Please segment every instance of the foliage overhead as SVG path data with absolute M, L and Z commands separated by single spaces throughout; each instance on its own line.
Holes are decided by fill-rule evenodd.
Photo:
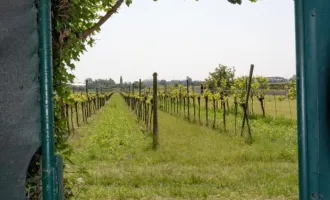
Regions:
M 239 4 L 239 6 L 242 2 L 242 0 L 229 0 L 227 1 L 233 4 Z M 257 2 L 257 0 L 249 0 L 252 2 Z

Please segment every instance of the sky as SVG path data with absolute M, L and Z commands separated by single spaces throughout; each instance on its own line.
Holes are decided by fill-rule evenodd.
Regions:
M 183 80 L 188 76 L 195 80 L 203 80 L 220 64 L 236 68 L 236 76 L 248 75 L 250 64 L 255 64 L 254 75 L 273 76 L 280 76 L 288 78 L 295 74 L 294 0 L 261 0 L 256 3 L 252 3 L 243 0 L 243 5 L 233 5 L 224 0 L 160 0 L 156 2 L 152 0 L 134 0 L 130 7 L 122 6 L 118 13 L 110 18 L 101 28 L 101 32 L 96 35 L 97 40 L 95 46 L 87 49 L 76 64 L 76 68 L 73 72 L 76 77 L 76 82 L 81 82 L 87 78 L 95 79 L 100 78 L 113 79 L 118 83 L 121 75 L 124 81 L 131 82 L 141 79 L 151 79 L 154 72 L 158 72 L 158 78 L 167 80 L 176 79 Z

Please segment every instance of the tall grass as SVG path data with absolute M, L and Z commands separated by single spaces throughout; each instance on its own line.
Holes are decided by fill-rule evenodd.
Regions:
M 71 141 L 76 153 L 70 158 L 75 165 L 68 163 L 66 176 L 80 180 L 80 184 L 75 187 L 75 199 L 298 199 L 298 194 L 296 129 L 294 124 L 284 120 L 255 117 L 253 121 L 254 144 L 250 146 L 245 144 L 242 139 L 231 134 L 190 123 L 181 118 L 175 117 L 163 112 L 159 112 L 159 138 L 160 148 L 156 151 L 151 149 L 152 139 L 149 133 L 144 131 L 144 127 L 137 122 L 134 116 L 119 95 L 115 94 L 109 104 L 89 121 L 89 125 L 83 125 Z

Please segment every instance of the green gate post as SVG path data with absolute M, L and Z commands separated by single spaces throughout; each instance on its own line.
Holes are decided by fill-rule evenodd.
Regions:
M 55 167 L 54 144 L 53 101 L 53 93 L 52 70 L 52 66 L 51 29 L 51 13 L 50 0 L 39 0 L 39 12 L 38 16 L 39 32 L 39 46 L 40 68 L 40 79 L 41 111 L 41 135 L 42 157 L 42 182 L 43 200 L 54 200 L 56 195 L 55 176 Z
M 299 180 L 300 200 L 309 200 L 330 199 L 330 102 L 330 22 L 330 0 L 295 0 L 296 30 L 296 45 L 298 108 L 298 139 L 299 161 Z
M 57 190 L 56 195 L 56 200 L 64 200 L 64 194 L 63 173 L 63 160 L 61 156 L 57 155 L 55 156 L 56 172 L 56 186 Z

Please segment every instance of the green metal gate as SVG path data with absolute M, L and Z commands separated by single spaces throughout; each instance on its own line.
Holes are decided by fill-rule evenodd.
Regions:
M 330 0 L 295 0 L 296 34 L 296 49 L 297 71 L 298 111 L 298 128 L 299 162 L 299 187 L 301 200 L 314 199 L 330 199 Z

